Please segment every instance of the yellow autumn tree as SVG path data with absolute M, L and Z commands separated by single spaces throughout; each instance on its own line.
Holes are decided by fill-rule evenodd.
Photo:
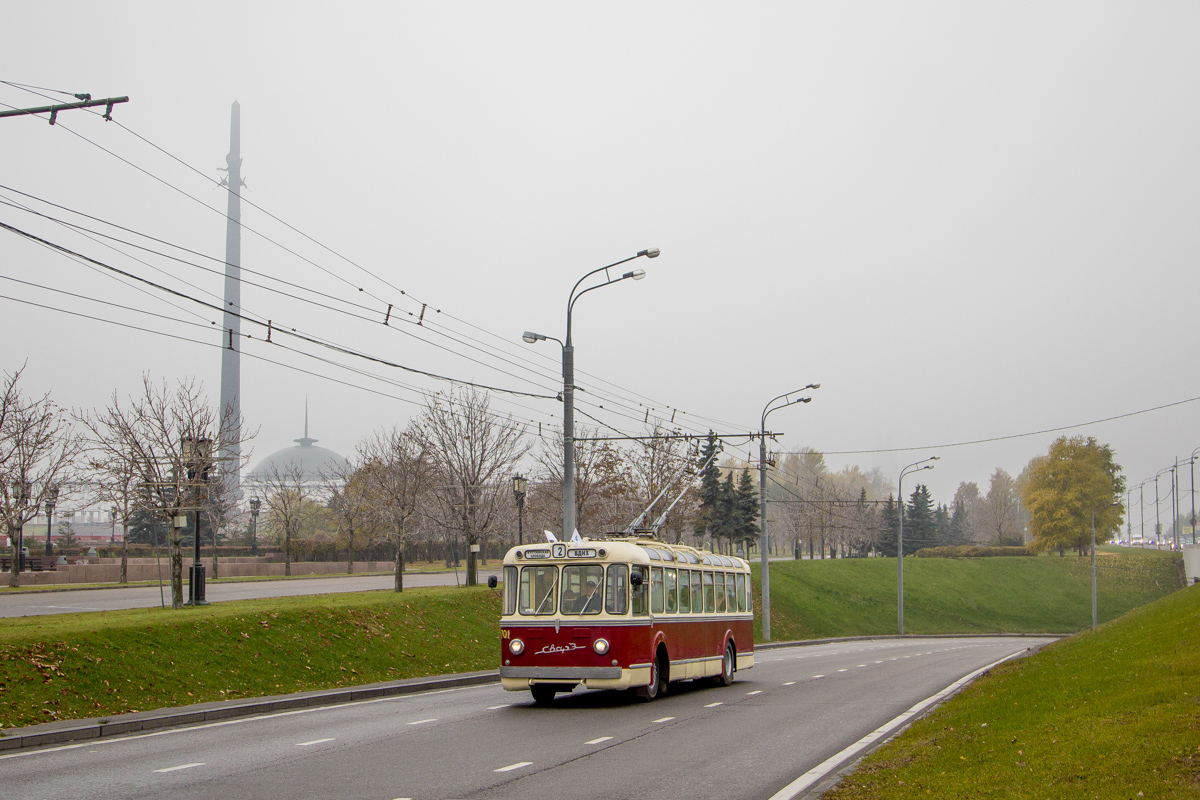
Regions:
M 1084 555 L 1090 546 L 1092 514 L 1095 510 L 1097 543 L 1107 541 L 1118 531 L 1125 510 L 1120 500 L 1125 490 L 1125 482 L 1111 448 L 1100 444 L 1092 437 L 1064 437 L 1052 443 L 1047 455 L 1034 458 L 1026 468 L 1019 483 L 1021 499 L 1030 516 L 1029 523 L 1033 550 L 1064 552 L 1068 547 Z

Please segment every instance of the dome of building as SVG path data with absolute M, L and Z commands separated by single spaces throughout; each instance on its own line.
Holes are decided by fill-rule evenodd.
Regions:
M 246 477 L 246 482 L 262 484 L 267 482 L 275 475 L 284 476 L 297 467 L 302 471 L 302 481 L 316 483 L 329 483 L 334 475 L 342 473 L 349 464 L 347 459 L 330 449 L 314 446 L 318 440 L 308 437 L 307 411 L 306 411 L 304 436 L 294 440 L 298 446 L 276 450 L 258 463 Z

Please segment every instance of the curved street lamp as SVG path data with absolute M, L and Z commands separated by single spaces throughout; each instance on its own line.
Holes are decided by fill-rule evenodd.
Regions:
M 53 548 L 51 540 L 52 530 L 52 516 L 60 490 L 56 487 L 49 487 L 46 492 L 46 498 L 44 504 L 47 517 L 47 532 L 45 550 L 45 556 L 53 556 Z
M 767 527 L 766 451 L 765 440 L 765 422 L 769 413 L 792 405 L 811 402 L 812 397 L 804 397 L 790 399 L 790 395 L 812 389 L 820 389 L 820 383 L 811 383 L 804 387 L 778 396 L 767 403 L 761 416 L 760 433 L 760 455 L 759 466 L 760 488 L 760 546 L 762 597 L 762 633 L 764 641 L 770 641 L 769 549 L 769 543 Z M 786 401 L 778 405 L 773 405 L 780 400 Z
M 564 419 L 563 432 L 564 455 L 563 474 L 563 539 L 570 537 L 576 526 L 575 508 L 574 461 L 574 408 L 573 404 L 574 378 L 572 331 L 572 313 L 574 304 L 583 294 L 626 279 L 640 280 L 645 277 L 645 270 L 638 269 L 626 272 L 618 277 L 609 276 L 608 271 L 614 267 L 640 257 L 655 258 L 661 254 L 659 248 L 649 248 L 623 260 L 595 269 L 583 275 L 572 289 L 568 299 L 565 343 L 553 337 L 527 331 L 522 336 L 523 341 L 530 344 L 544 340 L 553 340 L 560 343 L 562 350 Z M 581 284 L 588 278 L 604 271 L 606 280 L 578 291 Z
M 512 477 L 513 489 L 515 502 L 518 510 L 518 545 L 523 544 L 523 506 L 525 501 L 527 490 L 527 479 L 518 473 Z
M 904 635 L 904 604 L 903 591 L 904 587 L 903 568 L 904 559 L 903 546 L 903 531 L 904 503 L 902 489 L 903 478 L 908 474 L 928 469 L 933 469 L 935 466 L 926 462 L 940 460 L 939 456 L 932 456 L 904 467 L 901 472 L 898 481 L 899 522 L 897 551 L 898 567 L 898 631 L 900 635 Z

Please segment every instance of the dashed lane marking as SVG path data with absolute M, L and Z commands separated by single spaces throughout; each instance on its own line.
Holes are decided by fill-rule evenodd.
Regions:
M 417 725 L 424 724 L 430 722 L 437 721 L 438 718 L 430 718 L 406 723 L 409 725 Z
M 191 763 L 165 768 L 154 770 L 155 773 L 166 773 L 181 770 L 197 767 L 206 765 L 203 761 L 196 763 Z
M 493 770 L 494 772 L 501 773 L 516 770 L 531 765 L 533 762 L 524 761 L 526 762 L 518 762 L 514 764 Z
M 723 702 L 715 702 L 713 703 L 707 704 L 706 703 L 705 708 L 711 708 L 723 705 Z
M 757 695 L 762 693 L 762 690 L 754 690 L 756 691 L 751 691 L 746 693 L 748 697 L 749 696 Z
M 825 677 L 825 675 L 823 674 L 816 674 L 818 675 L 813 675 L 812 678 L 817 679 Z
M 614 737 L 608 736 L 604 736 L 589 741 L 584 744 L 593 745 L 599 744 L 612 739 Z
M 314 745 L 327 742 L 334 741 L 336 738 L 323 738 L 319 739 L 296 744 L 300 747 Z
M 504 705 L 491 706 L 486 710 L 496 710 L 504 708 L 510 707 L 510 704 L 502 704 Z
M 655 723 L 663 723 L 675 719 L 675 716 L 664 717 L 653 721 Z
M 785 686 L 788 686 L 795 685 L 796 681 L 789 681 L 791 682 L 786 682 L 781 685 Z

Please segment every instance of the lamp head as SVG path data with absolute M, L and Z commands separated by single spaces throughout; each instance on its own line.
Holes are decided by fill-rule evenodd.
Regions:
M 622 279 L 631 278 L 635 280 L 640 280 L 644 278 L 646 274 L 644 270 L 638 269 L 626 273 L 622 275 Z
M 816 390 L 821 388 L 821 384 L 819 383 L 812 383 L 814 384 L 810 384 L 807 388 Z
M 530 331 L 523 332 L 522 338 L 525 343 L 534 343 L 540 340 L 546 340 L 547 337 Z
M 645 250 L 638 252 L 637 256 L 645 256 L 649 258 L 655 258 L 659 256 L 661 252 L 659 248 L 650 248 Z

